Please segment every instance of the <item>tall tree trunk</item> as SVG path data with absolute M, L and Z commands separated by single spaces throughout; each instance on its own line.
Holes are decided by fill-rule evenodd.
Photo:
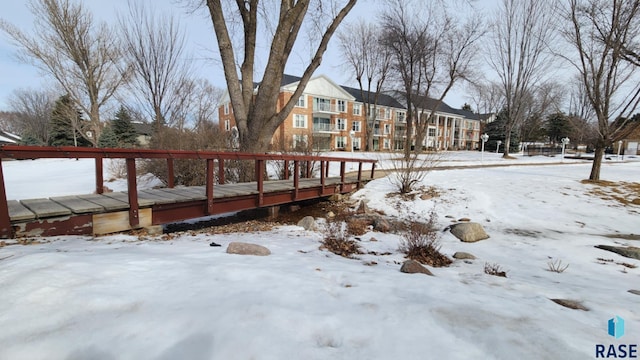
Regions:
M 600 179 L 600 173 L 603 155 L 604 155 L 604 145 L 603 147 L 600 143 L 596 145 L 596 146 L 594 154 L 594 158 L 589 179 L 589 180 L 594 181 L 599 181 Z

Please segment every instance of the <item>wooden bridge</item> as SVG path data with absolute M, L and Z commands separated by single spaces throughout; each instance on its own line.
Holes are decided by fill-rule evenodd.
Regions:
M 373 179 L 376 161 L 372 160 L 334 157 L 226 152 L 126 149 L 107 149 L 64 147 L 40 147 L 5 145 L 0 148 L 0 237 L 42 236 L 92 234 L 96 235 L 129 230 L 247 209 L 276 206 L 311 199 L 325 197 L 338 193 L 347 193 L 361 186 L 365 180 Z M 8 159 L 22 160 L 40 158 L 91 158 L 95 160 L 95 171 L 96 193 L 35 199 L 7 200 L 2 163 Z M 142 190 L 137 189 L 136 160 L 160 159 L 166 161 L 167 183 L 165 188 Z M 188 159 L 201 161 L 206 173 L 203 186 L 175 186 L 174 162 Z M 104 159 L 125 159 L 127 172 L 127 192 L 105 192 L 103 167 Z M 225 178 L 225 167 L 238 160 L 254 162 L 255 181 L 240 183 L 226 183 Z M 267 163 L 279 163 L 282 172 L 280 180 L 267 180 Z M 340 170 L 339 176 L 329 177 L 329 163 L 338 163 Z M 346 163 L 358 163 L 358 172 L 346 173 Z M 311 177 L 314 169 L 318 177 Z M 363 169 L 365 163 L 371 169 Z

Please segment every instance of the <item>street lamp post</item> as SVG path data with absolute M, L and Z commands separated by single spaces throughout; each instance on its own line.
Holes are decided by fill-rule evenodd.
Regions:
M 565 148 L 566 146 L 570 141 L 571 140 L 567 137 L 565 137 L 561 139 L 562 147 L 562 155 L 561 162 L 563 162 L 565 154 Z
M 485 143 L 489 138 L 489 137 L 486 133 L 482 135 L 481 136 L 482 143 L 481 152 L 481 162 L 483 162 L 483 158 Z
M 503 142 L 499 140 L 495 143 L 497 144 L 496 153 L 499 153 L 499 148 L 502 143 Z
M 623 142 L 624 141 L 620 140 L 618 142 L 618 147 L 617 158 L 620 162 L 620 157 L 621 149 Z

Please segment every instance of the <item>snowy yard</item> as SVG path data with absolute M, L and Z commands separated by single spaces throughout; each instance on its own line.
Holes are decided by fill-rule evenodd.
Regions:
M 224 234 L 181 234 L 169 240 L 121 235 L 38 239 L 40 244 L 0 246 L 0 359 L 529 359 L 595 359 L 595 344 L 640 343 L 640 297 L 627 291 L 640 288 L 640 269 L 622 265 L 640 266 L 640 261 L 598 249 L 594 245 L 640 246 L 640 223 L 640 193 L 617 186 L 600 186 L 580 182 L 588 176 L 591 163 L 566 161 L 562 164 L 431 171 L 423 182 L 438 189 L 439 198 L 407 200 L 385 196 L 394 190 L 386 177 L 371 182 L 351 198 L 368 200 L 369 207 L 401 219 L 424 217 L 435 207 L 441 229 L 464 216 L 482 225 L 491 238 L 475 243 L 463 243 L 448 232 L 441 233 L 442 252 L 451 257 L 457 250 L 474 254 L 478 260 L 455 260 L 450 267 L 430 268 L 435 277 L 399 272 L 403 257 L 397 250 L 400 235 L 369 232 L 360 238 L 363 249 L 392 255 L 362 255 L 350 260 L 319 249 L 322 234 L 287 225 L 269 232 Z M 91 162 L 68 160 L 3 162 L 9 199 L 92 191 L 93 178 L 79 175 L 93 172 Z M 640 178 L 640 160 L 623 162 L 604 162 L 601 179 L 636 184 Z M 254 242 L 268 247 L 273 255 L 262 257 L 225 254 L 226 245 L 233 241 Z M 626 336 L 616 340 L 607 334 L 607 321 L 616 315 L 626 320 Z M 479 152 L 450 153 L 443 164 L 479 164 Z M 552 297 L 579 301 L 590 311 L 572 310 L 551 302 Z M 508 273 L 506 278 L 487 275 L 483 270 L 486 263 L 497 264 Z M 548 271 L 548 262 L 560 260 L 570 266 L 562 273 Z M 50 174 L 35 191 L 24 184 L 45 173 Z M 63 188 L 46 188 L 52 177 L 66 175 Z M 510 162 L 559 162 L 559 158 L 532 157 Z M 486 153 L 484 163 L 508 161 Z M 624 205 L 611 197 L 615 196 L 639 201 Z M 119 180 L 106 185 L 118 189 Z M 223 247 L 208 247 L 213 240 Z M 58 176 L 53 169 L 65 169 Z

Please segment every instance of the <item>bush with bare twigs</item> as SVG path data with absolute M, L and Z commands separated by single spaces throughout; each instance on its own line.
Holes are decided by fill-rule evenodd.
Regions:
M 350 239 L 347 227 L 342 221 L 338 221 L 328 220 L 324 225 L 322 229 L 323 239 L 321 249 L 327 249 L 333 253 L 350 259 L 354 254 L 362 254 L 362 251 L 356 241 L 352 239 Z
M 497 276 L 502 277 L 507 277 L 506 273 L 507 272 L 502 270 L 501 266 L 495 263 L 493 264 L 485 263 L 484 268 L 484 272 L 489 275 Z
M 569 266 L 569 264 L 562 264 L 562 260 L 558 259 L 557 259 L 552 261 L 553 260 L 548 261 L 547 266 L 548 264 L 548 268 L 547 270 L 552 272 L 561 273 L 565 271 Z
M 390 160 L 391 174 L 389 175 L 389 179 L 394 187 L 402 194 L 405 194 L 413 191 L 416 186 L 421 183 L 428 173 L 439 163 L 441 158 L 440 154 L 433 152 L 421 154 L 411 153 L 408 159 L 404 157 Z
M 450 265 L 453 261 L 445 255 L 440 253 L 439 232 L 435 227 L 436 223 L 436 212 L 432 210 L 427 223 L 412 221 L 408 223 L 400 241 L 399 251 L 405 254 L 407 258 L 435 267 L 442 267 Z

